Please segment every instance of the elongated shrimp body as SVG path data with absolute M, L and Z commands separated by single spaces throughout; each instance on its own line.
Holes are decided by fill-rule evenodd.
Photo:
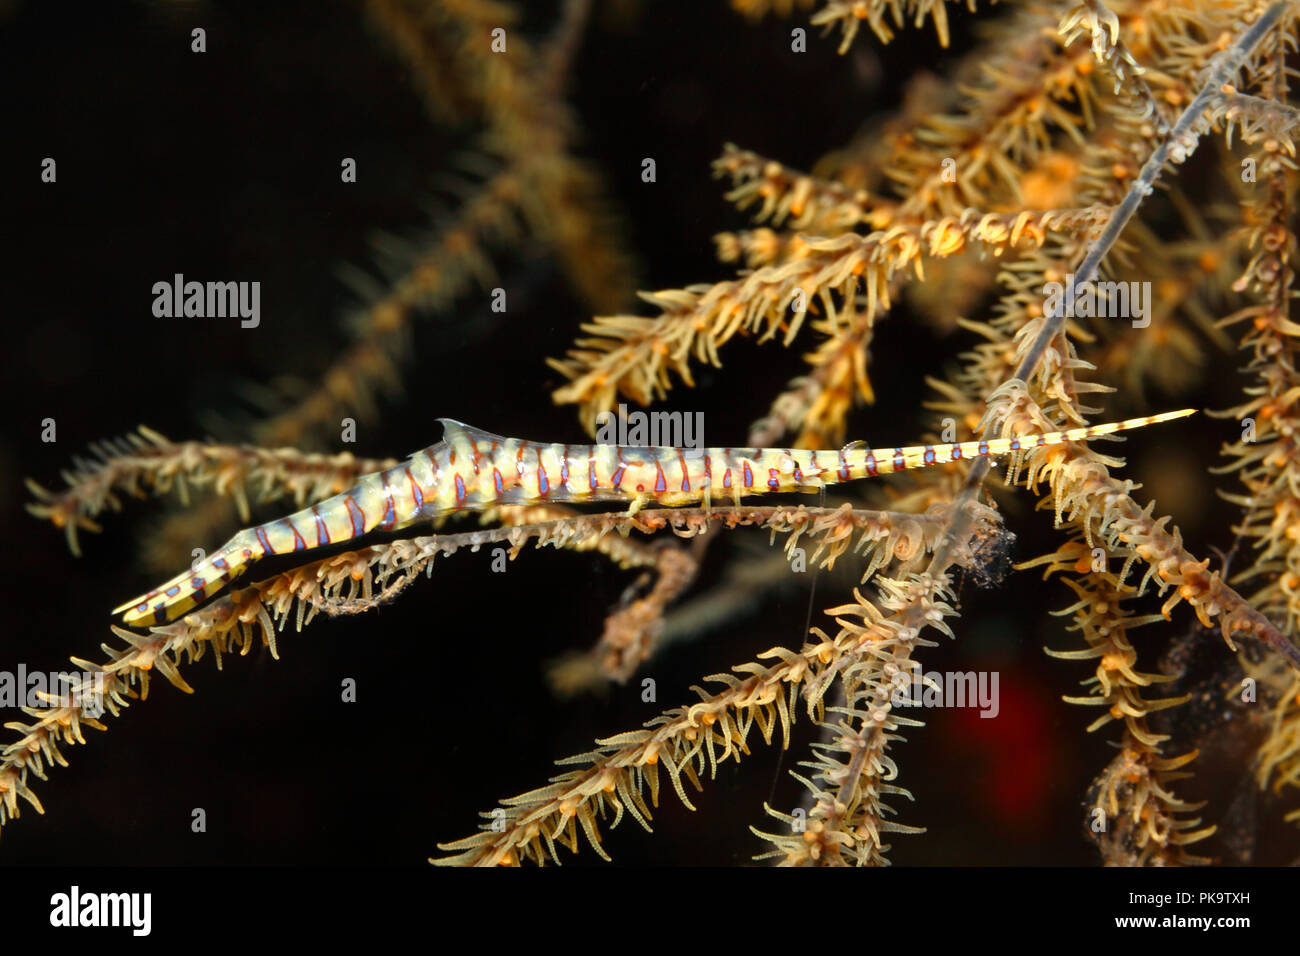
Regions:
M 255 562 L 272 555 L 301 552 L 354 541 L 376 530 L 396 530 L 430 518 L 510 504 L 549 502 L 614 501 L 678 506 L 778 492 L 817 492 L 827 485 L 962 460 L 1081 440 L 1193 415 L 1193 408 L 1148 417 L 1017 438 L 879 449 L 853 445 L 840 450 L 820 450 L 544 444 L 502 437 L 443 418 L 444 439 L 390 469 L 364 476 L 349 490 L 289 516 L 239 532 L 217 551 L 161 586 L 114 609 L 129 626 L 159 625 L 176 619 L 246 572 Z

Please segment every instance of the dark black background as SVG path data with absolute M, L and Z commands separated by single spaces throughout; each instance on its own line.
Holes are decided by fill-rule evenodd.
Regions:
M 65 4 L 15 4 L 0 23 L 0 112 L 4 125 L 4 392 L 0 415 L 0 666 L 57 669 L 110 639 L 108 610 L 158 579 L 138 564 L 139 536 L 157 525 L 160 504 L 134 501 L 73 557 L 59 532 L 23 513 L 25 476 L 55 487 L 59 472 L 90 443 L 147 424 L 171 437 L 241 439 L 253 413 L 246 386 L 286 375 L 311 380 L 347 339 L 341 322 L 358 300 L 336 274 L 343 263 L 373 270 L 369 237 L 380 231 L 419 236 L 431 201 L 452 209 L 444 178 L 474 140 L 431 123 L 402 64 L 351 3 Z M 185 669 L 193 698 L 157 679 L 149 696 L 35 786 L 47 815 L 24 808 L 0 839 L 3 864 L 421 864 L 441 842 L 467 835 L 498 799 L 544 785 L 554 761 L 693 698 L 688 687 L 775 644 L 798 645 L 808 598 L 755 599 L 756 617 L 653 661 L 659 704 L 644 704 L 635 685 L 570 703 L 555 702 L 541 677 L 545 660 L 591 642 L 630 578 L 595 557 L 529 550 L 502 575 L 490 573 L 488 555 L 457 554 L 396 603 L 362 619 L 320 622 L 281 637 L 279 663 L 261 649 L 216 671 L 210 658 Z M 845 58 L 812 30 L 806 55 L 790 53 L 789 30 L 804 19 L 748 24 L 719 2 L 600 7 L 575 65 L 572 98 L 584 130 L 577 150 L 601 168 L 646 288 L 672 288 L 729 275 L 712 257 L 712 234 L 744 225 L 708 169 L 728 140 L 804 169 L 897 99 L 908 74 L 952 63 L 927 26 L 885 49 L 868 36 Z M 996 720 L 1002 740 L 968 738 L 957 714 L 935 711 L 893 751 L 916 803 L 897 802 L 901 820 L 930 832 L 893 840 L 897 864 L 1094 864 L 1097 855 L 1081 834 L 1085 788 L 1109 757 L 1114 727 L 1086 736 L 1093 712 L 1061 703 L 1088 668 L 1047 659 L 1041 648 L 1077 646 L 1047 612 L 1070 603 L 1067 589 L 1022 572 L 995 591 L 963 590 L 958 639 L 924 655 L 926 669 L 997 670 L 1023 708 Z M 546 253 L 529 243 L 497 258 L 511 309 L 494 316 L 482 291 L 419 323 L 401 390 L 350 449 L 362 456 L 404 455 L 437 439 L 439 415 L 539 440 L 583 440 L 573 409 L 548 400 L 560 380 L 542 359 L 564 353 L 587 315 Z M 787 775 L 802 749 L 787 754 L 782 771 L 755 731 L 753 757 L 723 766 L 689 813 L 667 791 L 651 837 L 627 819 L 605 843 L 618 863 L 741 864 L 765 848 L 747 829 L 765 825 L 762 802 L 791 807 L 802 791 Z M 1178 520 L 1194 547 L 1227 546 L 1232 509 L 1214 499 L 1205 472 L 1236 426 L 1199 417 L 1129 441 L 1132 471 L 1160 501 L 1179 501 Z M 943 340 L 901 310 L 880 325 L 871 366 L 879 403 L 853 414 L 854 437 L 901 445 L 933 425 L 924 381 L 974 339 Z M 721 370 L 700 369 L 695 390 L 675 389 L 666 408 L 704 411 L 710 443 L 736 444 L 801 364 L 802 349 L 735 341 Z M 245 331 L 233 320 L 154 319 L 150 287 L 176 273 L 262 282 L 262 327 Z M 1217 354 L 1203 391 L 1154 398 L 1160 407 L 1232 405 L 1236 356 Z M 1020 560 L 1052 549 L 1059 538 L 1021 502 L 1010 514 Z M 1033 813 L 999 806 L 999 781 L 1029 776 Z M 1191 788 L 1231 792 L 1241 770 L 1208 766 Z M 1294 835 L 1283 829 L 1260 856 L 1274 863 L 1295 856 Z M 550 4 L 530 5 L 525 30 L 540 35 L 554 19 Z M 850 587 L 822 579 L 818 607 L 844 603 Z M 715 546 L 701 586 L 740 551 Z M 341 157 L 358 158 L 359 183 L 339 183 Z M 58 184 L 38 182 L 43 157 L 58 159 Z M 339 682 L 357 679 L 359 703 L 339 703 Z M 208 53 L 191 54 L 189 30 L 207 29 Z M 954 6 L 955 52 L 966 45 L 965 15 Z M 657 158 L 658 182 L 640 182 L 642 157 Z M 207 833 L 190 832 L 192 808 L 207 809 Z M 40 422 L 56 419 L 58 443 L 41 444 Z M 1152 629 L 1155 650 L 1172 631 Z

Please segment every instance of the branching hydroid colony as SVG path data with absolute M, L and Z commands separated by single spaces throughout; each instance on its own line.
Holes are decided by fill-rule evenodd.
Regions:
M 761 526 L 819 568 L 851 563 L 862 579 L 797 646 L 777 646 L 697 687 L 697 698 L 571 758 L 549 783 L 488 810 L 479 833 L 441 845 L 440 864 L 545 863 L 585 844 L 603 856 L 602 831 L 629 815 L 647 828 L 664 778 L 685 805 L 726 760 L 743 758 L 758 741 L 787 747 L 800 717 L 814 724 L 818 739 L 797 774 L 807 800 L 752 827 L 777 862 L 806 865 L 886 863 L 890 834 L 918 831 L 896 817 L 904 772 L 899 732 L 924 723 L 898 711 L 897 690 L 922 663 L 936 633 L 960 639 L 959 576 L 994 582 L 1012 537 L 986 485 L 991 455 L 1006 456 L 1008 484 L 1051 518 L 1057 549 L 1021 562 L 1065 583 L 1075 599 L 1062 613 L 1081 643 L 1052 655 L 1093 667 L 1078 702 L 1115 736 L 1117 756 L 1096 776 L 1081 817 L 1106 863 L 1196 863 L 1194 846 L 1214 829 L 1179 791 L 1188 774 L 1202 773 L 1193 740 L 1166 723 L 1169 712 L 1208 705 L 1172 652 L 1155 673 L 1139 667 L 1133 629 L 1167 621 L 1181 602 L 1222 636 L 1229 694 L 1247 697 L 1265 725 L 1251 762 L 1259 786 L 1287 793 L 1300 784 L 1300 657 L 1293 635 L 1300 604 L 1300 512 L 1291 256 L 1296 112 L 1287 99 L 1298 12 L 1286 2 L 1101 3 L 1005 4 L 947 87 L 916 78 L 900 109 L 805 173 L 733 146 L 714 165 L 755 228 L 718 237 L 718 255 L 737 270 L 728 280 L 644 295 L 647 314 L 599 315 L 555 368 L 566 380 L 553 394 L 595 435 L 599 413 L 662 399 L 738 337 L 806 344 L 808 369 L 767 401 L 742 448 L 689 450 L 529 444 L 452 425 L 443 443 L 404 463 L 169 440 L 149 431 L 105 446 L 57 492 L 34 486 L 33 513 L 67 530 L 71 543 L 123 494 L 196 487 L 239 500 L 293 498 L 295 518 L 250 528 L 202 564 L 130 603 L 106 663 L 74 662 L 105 677 L 110 715 L 146 689 L 153 668 L 187 691 L 181 664 L 276 639 L 288 620 L 299 630 L 321 614 L 361 614 L 391 600 L 424 601 L 439 583 L 411 587 L 440 557 L 500 543 L 514 556 L 530 540 L 651 572 L 650 590 L 612 613 L 591 652 L 556 669 L 555 684 L 567 689 L 638 675 L 659 648 L 668 609 L 693 585 L 704 550 L 722 529 Z M 486 148 L 503 162 L 358 324 L 356 343 L 322 378 L 323 386 L 257 430 L 277 446 L 348 413 L 370 415 L 373 388 L 395 375 L 401 332 L 416 306 L 443 308 L 481 267 L 484 246 L 529 232 L 549 246 L 594 309 L 618 300 L 627 265 L 607 241 L 595 175 L 568 154 L 573 124 L 558 93 L 586 8 L 575 2 L 543 46 L 529 46 L 508 7 L 476 1 L 371 0 L 366 7 L 408 64 L 435 118 L 482 121 Z M 1236 565 L 1213 567 L 1094 444 L 1092 396 L 1186 381 L 1227 334 L 1238 334 L 1250 361 L 1242 403 L 1217 414 L 1242 422 L 1224 490 L 1242 509 Z M 942 434 L 897 451 L 845 444 L 850 410 L 874 399 L 870 358 L 877 325 L 900 304 L 976 343 L 948 361 L 919 352 Z M 9 824 L 63 750 L 103 723 L 72 706 L 31 708 L 0 763 L 0 823 Z M 811 23 L 839 33 L 841 53 L 931 18 L 944 46 L 950 29 L 942 2 L 831 2 L 811 10 Z M 1238 192 L 1237 227 L 1209 231 L 1176 182 L 1194 152 L 1211 138 L 1222 144 L 1225 181 Z M 917 468 L 880 508 L 749 501 L 743 493 L 797 490 Z M 383 541 L 366 535 L 473 512 L 484 524 Z M 1194 238 L 1176 243 L 1146 216 L 1154 203 L 1177 211 Z M 810 4 L 736 2 L 741 13 L 798 17 Z M 274 554 L 295 566 L 259 580 L 257 559 Z M 1218 311 L 1206 288 L 1240 297 L 1241 306 Z M 581 501 L 613 502 L 600 514 L 574 510 Z M 493 51 L 495 30 L 510 36 L 505 51 Z M 811 39 L 809 56 L 834 56 Z

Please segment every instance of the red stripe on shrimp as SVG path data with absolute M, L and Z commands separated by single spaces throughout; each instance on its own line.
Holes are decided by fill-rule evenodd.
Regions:
M 422 509 L 424 501 L 423 493 L 418 484 L 413 477 L 409 468 L 405 468 L 405 473 L 411 488 L 412 500 L 416 511 L 418 512 Z
M 359 537 L 365 533 L 365 518 L 364 513 L 351 494 L 345 495 L 345 504 L 347 508 L 351 525 L 353 537 Z

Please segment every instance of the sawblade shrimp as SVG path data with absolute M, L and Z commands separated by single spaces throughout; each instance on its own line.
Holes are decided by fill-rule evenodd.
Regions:
M 236 580 L 264 557 L 310 551 L 353 541 L 377 530 L 395 531 L 429 519 L 507 505 L 553 502 L 627 502 L 632 512 L 649 503 L 669 507 L 689 505 L 770 493 L 817 493 L 831 484 L 1092 438 L 1194 415 L 1192 408 L 1147 417 L 1019 437 L 878 449 L 854 444 L 839 450 L 554 444 L 506 438 L 443 417 L 443 439 L 393 467 L 361 477 L 351 489 L 288 516 L 242 530 L 191 569 L 113 610 L 130 626 L 161 625 L 178 618 Z

